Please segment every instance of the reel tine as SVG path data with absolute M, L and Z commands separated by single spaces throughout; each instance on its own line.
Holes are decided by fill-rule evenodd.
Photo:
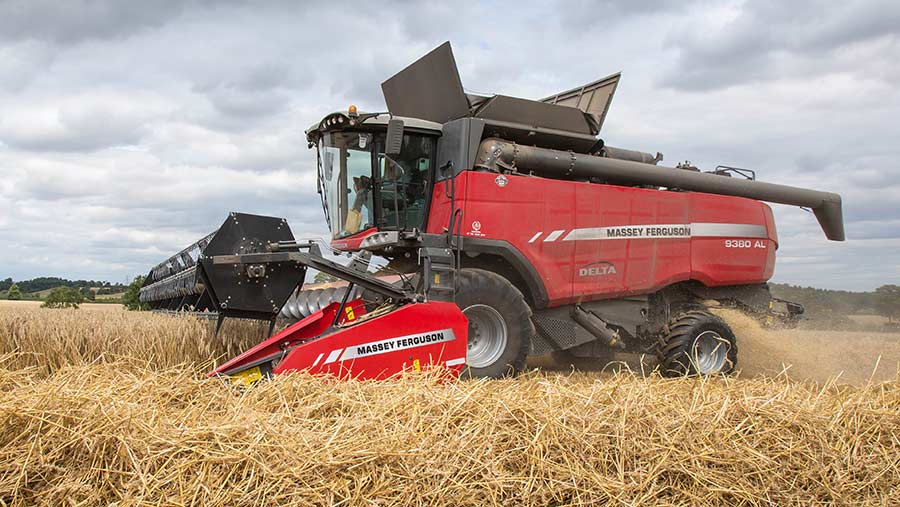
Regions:
M 150 304 L 152 308 L 167 306 L 174 298 L 182 298 L 179 309 L 195 305 L 204 288 L 198 275 L 197 267 L 204 248 L 218 230 L 203 237 L 151 269 L 140 292 L 140 301 Z

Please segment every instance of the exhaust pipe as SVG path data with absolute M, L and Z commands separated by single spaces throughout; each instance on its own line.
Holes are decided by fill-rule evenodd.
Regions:
M 511 170 L 522 170 L 557 176 L 579 178 L 600 178 L 612 184 L 649 185 L 714 194 L 744 197 L 769 202 L 811 208 L 828 240 L 845 241 L 841 198 L 838 194 L 750 180 L 660 166 L 629 160 L 580 154 L 564 151 L 520 145 L 495 138 L 488 138 L 481 142 L 474 166 L 492 171 Z

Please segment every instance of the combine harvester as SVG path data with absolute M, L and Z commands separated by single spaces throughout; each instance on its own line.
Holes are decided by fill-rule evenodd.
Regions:
M 227 317 L 269 320 L 273 326 L 278 315 L 302 319 L 210 373 L 249 381 L 294 370 L 379 379 L 407 370 L 437 364 L 476 377 L 499 377 L 523 370 L 528 355 L 555 353 L 581 358 L 601 357 L 611 350 L 657 354 L 663 375 L 727 374 L 736 367 L 737 349 L 733 331 L 703 305 L 709 301 L 740 309 L 767 321 L 796 322 L 804 308 L 772 297 L 766 283 L 773 273 L 778 240 L 769 201 L 811 209 L 828 239 L 844 241 L 841 198 L 835 194 L 756 181 L 753 171 L 721 166 L 707 173 L 685 163 L 672 168 L 658 165 L 663 156 L 607 146 L 598 136 L 619 79 L 619 74 L 540 100 L 465 94 L 448 42 L 381 84 L 389 113 L 362 113 L 355 108 L 330 114 L 306 131 L 309 147 L 317 149 L 319 192 L 332 237 L 330 248 L 346 252 L 368 252 L 388 259 L 392 271 L 410 274 L 399 284 L 368 274 L 366 261 L 344 266 L 324 258 L 314 241 L 295 241 L 285 219 L 232 213 L 218 230 L 151 270 L 140 296 L 155 309 L 216 312 L 220 322 Z M 343 289 L 302 290 L 302 284 L 310 267 L 347 281 Z

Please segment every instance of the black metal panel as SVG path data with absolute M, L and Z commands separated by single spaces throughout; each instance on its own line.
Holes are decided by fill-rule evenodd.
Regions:
M 547 354 L 559 349 L 556 346 L 552 344 L 539 332 L 532 337 L 528 356 L 535 356 Z M 536 330 L 537 326 L 535 326 Z
M 604 121 L 622 73 L 616 73 L 593 82 L 541 99 L 542 102 L 577 108 L 586 113 L 592 114 L 596 118 L 595 133 L 599 132 Z
M 316 255 L 290 251 L 291 252 L 251 253 L 234 255 L 230 254 L 219 255 L 210 260 L 217 266 L 237 266 L 282 264 L 293 264 L 297 266 L 308 266 L 319 271 L 327 273 L 384 296 L 399 300 L 410 300 L 415 296 L 408 293 L 401 288 L 386 282 L 376 277 L 336 263 Z
M 464 92 L 449 42 L 441 45 L 386 81 L 382 85 L 383 94 L 389 111 L 394 115 L 428 120 L 441 123 L 469 115 L 469 104 Z
M 511 130 L 515 134 L 523 132 L 525 136 L 540 135 L 558 140 L 571 136 L 576 139 L 570 143 L 583 150 L 593 145 L 618 79 L 618 75 L 539 101 L 500 95 L 489 96 L 468 95 L 464 92 L 449 42 L 438 47 L 383 83 L 382 89 L 390 114 L 442 123 L 462 118 L 479 118 Z M 576 147 L 554 143 L 550 145 L 562 149 L 576 149 Z
M 250 275 L 250 266 L 242 264 L 221 264 L 213 262 L 213 256 L 267 253 L 267 244 L 282 241 L 293 241 L 293 235 L 285 219 L 238 213 L 231 213 L 204 250 L 200 260 L 203 281 L 217 310 L 225 316 L 266 319 L 274 318 L 298 284 L 303 281 L 307 266 L 293 262 L 283 262 L 266 264 L 261 275 L 256 276 Z
M 438 181 L 458 174 L 463 171 L 472 169 L 484 129 L 484 120 L 469 118 L 461 118 L 444 124 L 442 131 L 442 136 L 438 139 L 437 154 L 437 167 L 444 168 L 444 172 L 440 172 L 435 176 Z
M 591 135 L 595 134 L 582 111 L 576 108 L 501 95 L 496 95 L 487 101 L 474 115 L 474 117 L 505 122 L 515 123 L 526 126 L 572 132 L 585 135 Z
M 588 302 L 584 302 L 579 305 L 584 309 L 594 314 L 602 320 L 620 327 L 633 337 L 639 336 L 638 330 L 640 326 L 646 326 L 647 320 L 648 302 L 646 298 L 633 298 L 611 299 Z
M 572 306 L 565 306 L 551 309 L 538 310 L 533 313 L 532 320 L 539 335 L 545 340 L 553 345 L 559 350 L 565 350 L 596 340 L 595 336 L 580 326 L 571 317 Z

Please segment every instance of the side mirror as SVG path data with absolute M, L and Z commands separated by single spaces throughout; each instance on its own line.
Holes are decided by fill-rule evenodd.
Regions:
M 395 156 L 400 154 L 402 147 L 404 128 L 404 121 L 398 118 L 391 118 L 388 122 L 385 146 L 385 154 L 389 156 Z

